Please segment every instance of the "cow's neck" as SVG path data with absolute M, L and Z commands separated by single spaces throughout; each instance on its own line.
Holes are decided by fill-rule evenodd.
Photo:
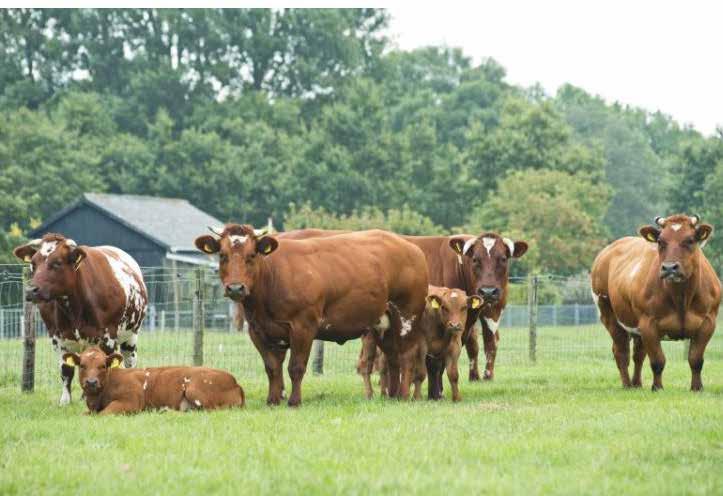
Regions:
M 697 263 L 688 279 L 680 283 L 663 281 L 661 282 L 666 288 L 672 302 L 679 321 L 681 333 L 685 332 L 686 311 L 690 307 L 697 288 L 699 267 L 698 268 Z
M 255 277 L 253 293 L 246 297 L 243 302 L 244 310 L 247 315 L 254 321 L 269 317 L 269 312 L 266 303 L 271 301 L 266 296 L 275 279 L 275 274 L 266 257 L 262 257 L 259 261 L 259 269 Z
M 76 329 L 81 328 L 87 319 L 85 315 L 85 309 L 88 308 L 87 301 L 80 282 L 80 275 L 76 270 L 75 275 L 76 279 L 75 290 L 58 302 L 65 317 L 69 320 L 71 325 Z

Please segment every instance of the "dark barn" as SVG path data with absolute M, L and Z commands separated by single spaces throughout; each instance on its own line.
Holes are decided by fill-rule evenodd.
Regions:
M 180 265 L 214 265 L 211 259 L 197 251 L 193 244 L 195 237 L 207 231 L 208 226 L 221 226 L 222 222 L 190 204 L 187 200 L 134 195 L 85 193 L 79 200 L 48 219 L 40 226 L 27 234 L 29 238 L 38 238 L 48 232 L 57 232 L 75 240 L 79 244 L 94 246 L 101 245 L 110 245 L 118 247 L 130 254 L 142 267 L 170 267 Z

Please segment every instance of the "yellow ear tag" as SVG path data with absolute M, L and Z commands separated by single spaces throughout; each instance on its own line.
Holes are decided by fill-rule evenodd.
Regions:
M 656 242 L 656 239 L 653 233 L 648 233 L 646 239 L 651 242 Z
M 440 307 L 440 305 L 437 299 L 435 298 L 436 299 L 432 299 L 430 303 L 431 303 L 431 307 L 434 309 L 439 309 Z
M 26 255 L 24 258 L 24 262 L 29 263 L 31 262 L 32 258 L 30 255 Z
M 479 308 L 479 307 L 481 303 L 479 298 L 473 298 L 472 301 L 472 308 L 475 309 Z
M 71 358 L 70 356 L 65 359 L 65 364 L 66 364 L 73 367 L 76 365 L 72 357 Z
M 117 358 L 112 359 L 111 368 L 119 368 L 121 363 L 121 361 Z
M 203 250 L 207 253 L 209 254 L 213 253 L 212 247 L 208 244 L 204 244 L 203 246 Z
M 270 253 L 272 249 L 270 244 L 268 245 L 266 245 L 265 249 L 264 247 L 264 252 L 265 254 L 269 254 Z
M 709 238 L 710 232 L 711 231 L 705 231 L 701 237 L 700 237 L 699 241 L 704 241 Z

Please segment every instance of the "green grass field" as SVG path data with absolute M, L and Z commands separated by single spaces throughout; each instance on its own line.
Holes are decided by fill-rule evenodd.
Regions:
M 363 400 L 361 378 L 346 372 L 320 377 L 308 375 L 304 385 L 304 405 L 299 409 L 264 406 L 266 386 L 262 379 L 242 380 L 249 401 L 245 410 L 204 413 L 146 413 L 130 417 L 103 418 L 83 416 L 84 406 L 76 398 L 70 408 L 57 408 L 58 386 L 42 386 L 33 394 L 19 394 L 17 384 L 0 387 L 0 453 L 0 494 L 301 494 L 440 493 L 502 494 L 722 494 L 723 485 L 723 361 L 709 358 L 704 369 L 705 392 L 689 393 L 689 368 L 680 353 L 670 356 L 664 376 L 665 391 L 654 394 L 649 391 L 650 371 L 645 368 L 643 390 L 621 390 L 612 357 L 570 360 L 546 360 L 535 365 L 500 364 L 494 383 L 472 384 L 462 380 L 463 403 L 401 402 L 379 398 Z

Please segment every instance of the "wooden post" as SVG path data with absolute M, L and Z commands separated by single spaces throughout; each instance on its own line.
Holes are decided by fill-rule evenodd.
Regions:
M 193 354 L 193 362 L 195 366 L 199 366 L 203 364 L 203 350 L 204 318 L 204 270 L 201 266 L 196 269 L 196 286 L 194 294 L 193 307 L 194 349 Z
M 324 359 L 324 341 L 318 340 L 314 341 L 313 355 L 313 359 L 312 366 L 313 374 L 318 375 L 323 375 Z
M 160 317 L 160 331 L 163 332 L 165 331 L 166 313 L 166 311 L 165 310 L 161 310 Z
M 35 318 L 34 305 L 30 302 L 24 300 L 23 303 L 23 340 L 24 344 L 23 357 L 22 382 L 21 389 L 24 392 L 31 392 L 34 390 L 35 368 L 35 346 L 36 342 L 35 327 Z M 31 279 L 30 268 L 26 267 L 23 270 L 23 279 L 24 285 Z
M 536 357 L 537 326 L 538 314 L 538 276 L 534 275 L 530 277 L 528 287 L 528 303 L 529 325 L 529 357 L 531 362 L 536 363 Z
M 180 302 L 179 274 L 178 273 L 177 263 L 176 260 L 171 260 L 172 281 L 173 291 L 174 315 L 174 331 L 178 332 L 180 324 L 179 320 Z

